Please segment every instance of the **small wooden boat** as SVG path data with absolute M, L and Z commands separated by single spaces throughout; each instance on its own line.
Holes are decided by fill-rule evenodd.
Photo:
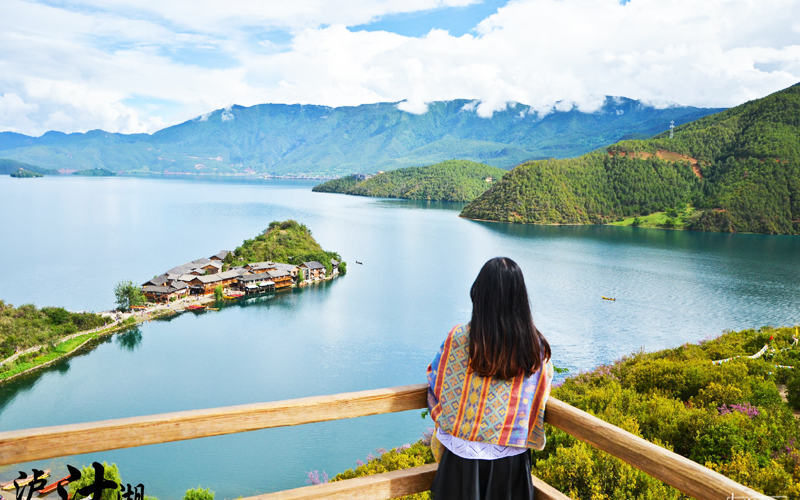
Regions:
M 70 474 L 60 480 L 52 483 L 46 486 L 46 487 L 39 491 L 39 496 L 43 496 L 48 494 L 56 490 L 59 484 L 66 486 L 69 482 Z
M 617 300 L 615 298 L 611 298 L 603 296 L 601 298 L 604 300 L 613 301 Z
M 206 306 L 195 304 L 187 306 L 186 305 L 186 309 L 192 311 L 203 310 L 207 307 Z
M 21 487 L 33 481 L 34 477 L 31 472 L 25 479 L 19 480 L 16 479 L 0 484 L 0 489 L 6 490 L 10 490 L 15 488 L 14 481 L 17 480 L 17 485 Z M 51 470 L 49 469 L 43 470 L 44 474 L 39 477 L 44 478 L 49 477 Z
M 355 264 L 363 265 L 363 263 L 359 261 L 354 261 L 357 263 Z
M 220 309 L 218 308 L 214 308 L 208 307 L 205 309 L 213 311 L 217 311 Z

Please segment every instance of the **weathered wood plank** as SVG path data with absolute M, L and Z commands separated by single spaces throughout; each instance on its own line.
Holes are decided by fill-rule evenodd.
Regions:
M 730 499 L 733 494 L 738 498 L 765 498 L 763 495 L 699 464 L 682 456 L 647 441 L 554 398 L 549 398 L 546 407 L 545 421 L 575 437 L 622 460 L 688 495 L 703 500 L 717 500 Z
M 535 491 L 535 500 L 573 500 L 567 496 L 535 476 L 532 476 L 532 480 Z
M 241 500 L 302 500 L 323 499 L 383 500 L 429 491 L 437 468 L 437 463 L 423 466 L 326 484 L 304 487 L 262 495 L 245 498 Z M 536 492 L 536 500 L 572 500 L 533 475 L 532 479 Z
M 422 466 L 347 480 L 299 488 L 245 498 L 241 500 L 309 500 L 313 499 L 348 500 L 383 500 L 426 491 L 430 489 L 438 464 L 430 464 Z
M 399 387 L 281 401 L 119 419 L 4 432 L 0 433 L 0 466 L 50 458 L 221 435 L 264 429 L 426 408 L 427 384 L 419 384 Z

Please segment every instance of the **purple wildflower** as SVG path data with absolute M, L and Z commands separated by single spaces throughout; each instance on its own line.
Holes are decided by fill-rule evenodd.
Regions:
M 399 453 L 409 449 L 412 446 L 408 443 L 406 443 L 399 447 L 398 447 L 396 451 Z
M 718 408 L 719 415 L 725 415 L 733 412 L 737 412 L 745 415 L 752 419 L 759 415 L 760 413 L 756 407 L 751 405 L 749 402 L 744 402 L 746 403 L 738 404 L 726 405 L 724 404 Z
M 367 462 L 370 462 L 376 459 L 377 457 L 372 454 L 373 453 L 368 453 L 368 455 L 366 457 Z
M 359 459 L 357 459 L 356 463 L 358 467 L 360 467 L 364 465 L 364 462 Z
M 307 479 L 305 483 L 315 485 L 326 483 L 330 480 L 325 470 L 322 474 L 322 478 L 321 479 L 318 470 L 313 470 L 308 472 L 307 473 Z
M 428 428 L 423 432 L 422 437 L 422 443 L 426 446 L 430 446 L 431 444 L 431 440 L 435 429 L 433 428 Z

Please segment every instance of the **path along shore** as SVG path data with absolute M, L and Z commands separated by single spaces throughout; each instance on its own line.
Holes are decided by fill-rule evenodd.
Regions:
M 93 339 L 111 334 L 139 323 L 166 316 L 185 312 L 188 306 L 208 304 L 216 301 L 215 295 L 202 295 L 204 296 L 185 297 L 172 302 L 150 304 L 146 308 L 126 313 L 115 311 L 103 311 L 97 314 L 111 318 L 113 322 L 98 328 L 79 332 L 63 337 L 56 342 L 56 346 L 81 336 L 90 335 L 86 340 L 69 351 L 51 360 L 46 361 L 4 378 L 0 372 L 0 384 L 20 376 L 45 367 L 73 354 Z M 16 353 L 0 362 L 0 366 L 13 361 L 22 356 L 40 351 L 44 346 L 38 345 Z M 325 280 L 308 281 L 299 286 L 306 286 L 312 283 Z M 333 276 L 324 280 L 332 279 Z

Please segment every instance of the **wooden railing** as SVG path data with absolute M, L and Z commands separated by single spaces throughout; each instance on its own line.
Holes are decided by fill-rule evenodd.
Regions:
M 4 432 L 0 433 L 0 466 L 58 457 L 280 427 L 427 408 L 427 384 L 416 385 L 273 402 L 181 412 Z M 547 401 L 545 422 L 624 461 L 688 495 L 703 500 L 723 500 L 733 498 L 765 498 L 761 494 L 690 460 L 651 443 L 554 398 Z M 305 487 L 252 497 L 246 500 L 328 499 L 388 499 L 429 490 L 437 464 L 418 467 L 342 481 Z M 537 500 L 564 500 L 568 497 L 534 477 Z

